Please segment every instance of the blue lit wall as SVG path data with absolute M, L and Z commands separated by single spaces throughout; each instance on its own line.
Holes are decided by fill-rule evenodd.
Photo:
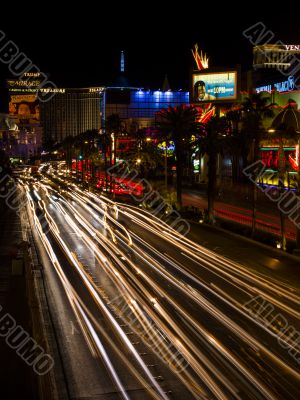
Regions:
M 137 90 L 133 89 L 130 92 L 130 102 L 125 104 L 123 103 L 106 103 L 105 91 L 101 98 L 101 103 L 100 107 L 102 115 L 102 118 L 107 118 L 108 115 L 117 114 L 123 119 L 134 118 L 149 118 L 154 119 L 157 112 L 164 108 L 173 107 L 181 105 L 189 105 L 189 92 L 181 91 L 168 91 L 164 92 L 160 91 Z
M 189 105 L 189 92 L 177 91 L 168 91 L 164 92 L 160 91 L 148 91 L 141 90 L 137 91 L 131 91 L 131 101 L 129 107 L 129 113 L 130 111 L 134 114 L 136 114 L 138 110 L 139 117 L 154 117 L 155 113 L 163 108 L 166 108 L 170 106 L 174 107 L 182 104 Z

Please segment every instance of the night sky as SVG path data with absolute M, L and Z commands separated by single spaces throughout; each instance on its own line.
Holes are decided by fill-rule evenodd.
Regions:
M 233 5 L 213 6 L 205 6 L 199 2 L 186 2 L 186 8 L 181 4 L 179 8 L 167 2 L 142 2 L 140 7 L 130 8 L 113 3 L 113 9 L 98 12 L 92 9 L 90 4 L 88 9 L 77 9 L 73 15 L 65 15 L 56 9 L 37 12 L 27 10 L 24 17 L 23 13 L 16 13 L 11 17 L 0 22 L 0 29 L 5 33 L 7 38 L 14 41 L 23 52 L 44 72 L 48 73 L 57 86 L 82 87 L 112 84 L 118 76 L 120 50 L 125 50 L 126 74 L 131 85 L 154 89 L 161 88 L 166 73 L 172 89 L 188 89 L 189 71 L 194 65 L 191 50 L 194 43 L 198 43 L 200 49 L 204 50 L 210 58 L 210 66 L 231 66 L 242 64 L 243 69 L 251 68 L 252 56 L 252 45 L 242 32 L 261 20 L 275 35 L 274 42 L 279 39 L 288 44 L 300 44 L 300 29 L 297 21 L 296 12 L 280 13 L 270 10 L 266 12 L 258 12 L 255 3 L 241 3 L 238 20 L 233 14 L 232 9 Z M 10 76 L 7 66 L 0 63 L 0 111 L 6 111 L 5 79 Z M 252 9 L 247 10 L 247 4 Z

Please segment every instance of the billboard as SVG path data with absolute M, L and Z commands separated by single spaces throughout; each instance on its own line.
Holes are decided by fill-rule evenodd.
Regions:
M 9 105 L 9 114 L 14 117 L 18 126 L 21 125 L 26 125 L 30 124 L 39 125 L 40 123 L 40 114 L 39 105 L 36 94 L 27 95 L 11 95 Z
M 237 71 L 228 71 L 226 72 L 194 72 L 192 75 L 192 85 L 191 102 L 194 103 L 207 102 L 229 100 L 236 100 L 237 96 Z

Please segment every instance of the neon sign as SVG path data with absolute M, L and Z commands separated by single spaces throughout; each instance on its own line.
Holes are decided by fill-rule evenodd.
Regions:
M 209 65 L 208 62 L 209 59 L 208 58 L 205 53 L 204 55 L 201 50 L 200 55 L 198 51 L 198 46 L 196 43 L 194 46 L 194 52 L 193 49 L 191 50 L 198 69 L 199 71 L 205 69 L 207 69 Z
M 295 158 L 292 157 L 292 155 L 289 155 L 289 160 L 294 170 L 297 171 L 299 170 L 298 162 L 299 156 L 299 145 L 296 145 L 296 151 Z
M 287 51 L 292 50 L 296 50 L 300 51 L 300 45 L 285 45 L 285 48 Z
M 295 88 L 295 83 L 294 78 L 293 76 L 289 76 L 287 80 L 282 82 L 276 83 L 272 85 L 272 84 L 267 85 L 256 88 L 256 92 L 258 93 L 263 91 L 270 92 L 275 88 L 278 92 L 284 92 L 293 91 Z
M 158 149 L 167 153 L 167 157 L 168 157 L 172 156 L 175 149 L 175 146 L 173 141 L 168 141 L 168 143 L 167 145 L 165 140 L 164 142 L 158 144 Z

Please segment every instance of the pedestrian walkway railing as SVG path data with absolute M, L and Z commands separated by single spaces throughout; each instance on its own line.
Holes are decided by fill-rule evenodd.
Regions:
M 227 220 L 231 221 L 235 223 L 251 227 L 252 225 L 252 217 L 239 214 L 234 212 L 221 209 L 215 209 L 214 211 L 215 217 L 220 219 Z M 257 219 L 255 225 L 257 230 L 269 233 L 279 237 L 281 236 L 281 231 L 280 226 L 276 224 L 270 223 Z M 288 228 L 285 232 L 286 238 L 295 241 L 296 239 L 296 227 L 294 232 Z

